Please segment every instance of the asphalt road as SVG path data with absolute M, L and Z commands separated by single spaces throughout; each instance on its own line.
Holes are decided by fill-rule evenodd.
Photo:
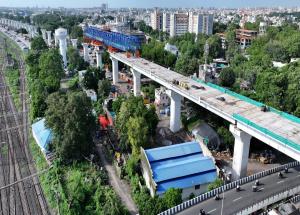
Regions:
M 242 185 L 241 188 L 242 190 L 238 192 L 235 189 L 224 192 L 224 198 L 223 197 L 223 193 L 220 194 L 221 200 L 216 200 L 213 198 L 187 209 L 177 214 L 184 215 L 198 215 L 200 210 L 200 209 L 204 209 L 205 212 L 210 215 L 221 215 L 219 214 L 227 215 L 231 215 L 238 212 L 254 203 L 259 202 L 274 194 L 279 193 L 289 188 L 292 188 L 300 184 L 300 167 L 295 168 L 291 168 L 287 174 L 283 174 L 284 176 L 283 178 L 279 178 L 277 173 L 270 175 L 259 180 L 260 184 L 261 184 L 258 188 L 258 192 L 253 192 L 252 189 L 254 182 Z M 223 212 L 221 212 L 223 207 Z

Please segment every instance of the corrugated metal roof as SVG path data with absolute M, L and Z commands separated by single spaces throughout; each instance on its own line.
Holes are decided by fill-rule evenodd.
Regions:
M 44 118 L 38 121 L 33 124 L 32 125 L 32 129 L 33 135 L 37 143 L 40 147 L 43 150 L 47 152 L 47 146 L 51 140 L 52 138 L 52 134 L 51 130 L 45 127 L 45 120 Z
M 205 184 L 213 182 L 217 176 L 215 164 L 211 158 L 202 155 L 202 150 L 198 142 L 189 142 L 187 143 L 177 144 L 175 145 L 146 150 L 145 151 L 151 167 L 153 174 L 153 179 L 157 185 L 157 190 L 158 194 L 165 192 L 168 189 L 173 187 L 176 188 L 184 188 L 191 187 L 197 185 Z
M 148 158 L 149 162 L 157 161 L 180 156 L 183 156 L 196 153 L 202 153 L 202 150 L 199 143 L 197 142 L 188 142 L 186 143 L 178 144 L 169 146 L 156 148 L 152 149 L 145 150 L 146 153 Z

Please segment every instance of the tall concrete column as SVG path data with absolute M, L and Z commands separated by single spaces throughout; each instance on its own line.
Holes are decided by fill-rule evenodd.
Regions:
M 170 108 L 170 130 L 175 133 L 176 132 L 180 130 L 181 126 L 181 102 L 182 96 L 175 92 L 171 90 L 167 90 L 166 92 L 168 96 L 169 96 L 171 101 Z
M 112 69 L 113 83 L 114 85 L 118 83 L 118 75 L 119 71 L 118 64 L 118 60 L 115 59 L 111 57 L 112 63 Z
M 55 34 L 55 38 L 56 36 L 59 41 L 59 43 L 60 53 L 63 59 L 64 66 L 66 67 L 67 65 L 66 50 L 67 52 L 67 44 L 66 40 L 67 34 L 67 30 L 62 28 L 58 28 L 60 29 L 56 29 Z
M 102 50 L 98 50 L 96 51 L 96 55 L 97 67 L 101 69 L 102 69 L 103 65 L 102 59 L 102 55 L 103 51 Z
M 140 96 L 141 92 L 141 73 L 138 72 L 132 68 L 131 67 L 131 71 L 133 75 L 133 86 L 134 96 Z
M 233 170 L 233 175 L 232 175 L 234 179 L 238 179 L 246 176 L 247 174 L 247 168 L 249 153 L 251 136 L 245 132 L 239 129 L 234 125 L 230 125 L 230 130 L 233 135 L 235 139 L 234 146 L 234 151 L 232 168 Z
M 45 42 L 47 42 L 46 39 L 46 30 L 45 29 L 41 29 L 42 34 L 42 38 L 43 38 Z
M 51 31 L 47 31 L 47 38 L 48 46 L 51 46 Z
M 78 39 L 71 39 L 71 41 L 73 48 L 77 49 L 77 45 Z
M 84 61 L 89 62 L 89 57 L 88 44 L 86 43 L 84 43 L 82 44 L 83 48 Z

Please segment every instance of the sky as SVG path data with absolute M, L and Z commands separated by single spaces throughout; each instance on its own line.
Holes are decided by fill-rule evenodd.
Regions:
M 270 7 L 279 6 L 300 6 L 300 0 L 0 0 L 0 6 L 13 7 L 36 7 L 34 6 L 43 7 L 82 7 L 95 7 L 99 6 L 103 3 L 108 3 L 109 7 L 113 8 L 122 7 L 138 7 L 142 8 L 163 7 L 171 7 L 175 8 L 180 7 L 214 7 L 225 8 L 232 7 L 236 8 L 243 7 L 259 7 L 266 6 Z

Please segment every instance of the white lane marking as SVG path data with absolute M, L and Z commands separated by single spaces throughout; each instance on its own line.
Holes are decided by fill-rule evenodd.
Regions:
M 207 213 L 209 214 L 217 210 L 216 208 L 212 210 L 208 212 Z
M 276 183 L 278 184 L 283 183 L 285 181 L 283 180 L 278 182 Z
M 261 191 L 265 189 L 263 188 L 261 188 L 256 191 Z
M 243 198 L 241 197 L 234 199 L 233 202 L 237 201 Z

